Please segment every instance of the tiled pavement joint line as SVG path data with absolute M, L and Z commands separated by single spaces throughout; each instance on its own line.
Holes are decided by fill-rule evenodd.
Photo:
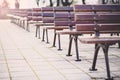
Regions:
M 33 68 L 29 63 L 25 57 L 24 56 L 22 52 L 19 48 L 17 48 L 21 55 L 22 55 L 26 62 L 29 66 L 37 78 L 39 80 L 40 80 L 40 79 Z
M 31 45 L 33 50 L 37 52 L 35 53 L 37 53 L 42 57 L 55 69 L 67 80 L 68 80 L 65 75 L 61 72 L 53 65 L 47 60 L 45 56 L 44 56 L 32 45 Z M 85 73 L 86 74 L 90 77 L 91 77 L 92 80 L 96 80 L 97 79 L 93 77 L 83 70 L 76 65 L 71 62 L 59 54 L 56 55 L 58 55 L 66 61 L 74 66 L 78 69 Z M 92 62 L 87 61 L 90 63 Z M 49 50 L 51 50 L 50 48 Z M 100 77 L 100 79 L 101 79 L 101 78 Z
M 86 74 L 90 77 L 93 77 L 86 72 L 80 68 L 76 65 L 71 62 L 59 54 L 58 55 L 64 59 L 69 63 L 76 67 L 76 68 L 80 70 Z M 80 62 L 79 60 L 78 62 Z
M 69 60 L 62 56 L 62 55 L 58 54 L 60 57 L 61 55 L 61 59 L 62 57 L 64 59 L 72 65 L 76 67 L 76 68 L 80 70 L 86 74 L 93 80 L 101 79 L 105 79 L 107 77 L 94 77 L 92 76 L 87 72 L 83 70 L 79 67 L 73 63 L 69 61 Z M 106 70 L 106 68 L 102 68 L 104 67 L 98 65 L 99 67 L 100 68 L 104 70 L 105 72 Z M 86 59 L 87 62 L 91 63 L 91 68 L 92 66 L 92 62 L 90 62 L 90 61 Z M 112 54 L 113 55 L 119 58 L 120 58 L 119 56 Z M 119 78 L 119 76 L 116 77 L 116 75 L 115 77 L 115 78 Z M 111 74 L 114 74 L 115 75 L 115 74 L 111 72 Z M 52 51 L 54 50 L 48 49 Z M 102 53 L 104 52 L 100 53 L 100 54 L 104 54 Z M 54 53 L 56 53 L 55 50 Z M 94 55 L 93 56 L 94 58 Z M 103 57 L 104 57 L 104 56 L 103 55 Z M 78 60 L 78 62 L 79 62 L 79 61 Z M 105 63 L 104 62 L 104 64 L 105 64 Z M 106 73 L 106 75 L 107 75 L 107 74 Z
M 56 71 L 60 73 L 66 80 L 68 80 L 64 74 L 60 71 L 52 64 L 48 61 L 44 55 L 42 55 L 40 51 L 36 49 L 34 45 L 31 44 L 33 50 L 37 53 L 39 54 L 37 55 L 39 55 L 45 59 L 48 63 L 49 64 L 55 69 L 56 69 Z M 86 72 L 74 64 L 72 63 L 68 60 L 62 56 L 58 54 L 59 56 L 68 62 L 72 65 L 76 67 L 76 68 L 80 70 L 86 74 L 90 77 L 92 78 L 93 77 Z M 91 79 L 94 80 L 96 78 Z M 49 49 L 50 50 L 51 52 L 51 49 Z M 47 49 L 48 49 L 48 48 L 47 47 Z M 54 51 L 52 51 L 52 52 L 53 52 Z
M 68 80 L 64 74 L 63 74 L 53 65 L 42 55 L 40 55 L 40 52 L 36 50 L 33 46 L 34 45 L 31 45 L 33 50 L 36 52 L 48 62 L 48 64 L 49 64 L 60 74 L 66 79 L 64 80 Z M 18 50 L 25 60 L 34 73 L 38 79 L 39 80 L 40 80 L 40 79 L 33 68 L 32 67 L 26 59 L 22 53 L 22 51 L 17 47 Z M 10 37 L 14 43 L 15 46 L 17 46 L 12 38 L 13 37 Z M 8 33 L 8 32 L 6 33 L 10 36 Z
M 64 80 L 68 80 L 65 75 L 61 72 L 52 64 L 44 57 L 41 53 L 32 46 L 32 49 L 37 52 L 40 56 L 44 58 L 48 64 L 49 64 L 60 74 L 66 79 Z
M 32 70 L 38 80 L 40 80 L 40 79 L 32 67 L 24 56 L 21 50 L 17 46 L 15 43 L 12 37 L 10 36 L 10 34 L 8 33 L 7 28 L 5 29 L 8 36 L 9 36 L 10 40 L 12 40 L 13 43 L 16 46 L 17 49 L 21 55 L 24 59 L 30 68 Z M 9 72 L 10 76 L 12 75 Z M 11 79 L 11 80 L 13 80 Z M 7 66 L 8 66 L 8 65 Z M 10 72 L 10 71 L 9 71 Z
M 65 74 L 63 74 L 54 66 L 46 59 L 45 58 L 44 56 L 40 55 L 39 51 L 37 51 L 32 45 L 32 49 L 38 53 L 39 53 L 39 55 L 45 59 L 54 69 L 62 75 L 65 79 L 65 80 L 69 80 L 63 75 Z M 25 60 L 34 73 L 38 79 L 39 80 L 40 80 L 40 79 L 33 68 L 32 67 L 26 59 L 22 53 L 22 51 L 18 48 L 17 47 L 18 50 Z M 15 45 L 17 46 L 16 43 Z
M 111 55 L 118 57 L 119 59 L 120 57 L 120 56 L 118 56 L 114 54 Z M 120 49 L 120 48 L 119 47 L 119 49 Z
M 68 80 L 65 75 L 61 72 L 53 65 L 42 55 L 41 55 L 39 51 L 36 50 L 33 46 L 34 45 L 31 45 L 33 50 L 36 52 L 47 61 L 47 63 L 51 65 L 57 72 L 65 78 L 65 80 Z M 38 79 L 39 80 L 41 79 L 39 78 L 35 71 L 29 63 L 22 53 L 22 51 L 17 47 L 18 50 L 25 60 L 34 73 Z M 8 33 L 8 31 L 7 33 L 12 40 L 13 41 L 15 46 L 17 46 L 12 38 L 12 36 L 11 38 L 9 34 Z
M 0 41 L 0 46 L 2 50 L 4 57 L 7 69 L 9 74 L 10 80 L 12 80 L 12 79 L 9 67 L 6 55 L 5 56 L 5 51 L 3 47 L 3 45 L 1 41 L 1 38 Z
M 56 71 L 58 70 L 58 72 L 60 72 L 61 75 L 65 76 L 65 77 L 67 77 L 64 75 L 64 73 L 61 72 L 59 69 L 57 69 L 57 67 L 54 66 L 54 64 L 51 63 L 46 57 L 47 57 L 42 54 L 39 50 L 39 49 L 36 48 L 36 45 L 33 45 L 32 42 L 29 42 L 26 40 L 26 37 L 25 37 L 25 39 L 27 43 L 30 43 L 28 44 L 31 48 L 30 49 L 33 49 L 36 52 L 35 54 L 40 54 L 38 56 L 40 55 L 42 57 L 45 59 L 45 61 L 47 61 L 52 66 L 53 65 L 54 70 L 57 69 Z M 33 71 L 35 71 L 34 73 L 36 73 L 37 76 L 38 74 L 36 73 L 36 71 L 34 70 L 35 69 L 27 59 L 26 56 L 25 57 L 23 53 L 21 48 L 19 48 L 19 46 L 15 43 L 15 40 L 13 44 L 15 44 L 17 48 L 17 50 L 19 51 L 19 54 L 22 54 L 22 56 L 23 56 L 25 61 L 28 62 L 27 64 L 29 64 L 29 68 L 33 69 Z M 85 71 L 77 65 L 76 65 L 75 64 L 67 59 L 58 53 L 57 55 L 61 56 L 62 59 L 65 59 L 65 61 L 69 62 L 71 65 L 74 65 L 75 67 L 85 73 L 87 75 L 89 76 L 89 75 L 91 76 L 89 73 L 87 73 L 87 71 Z M 104 79 L 105 77 L 101 77 L 99 78 L 99 77 L 91 77 L 92 78 L 92 80 L 97 80 L 97 79 L 99 80 L 100 79 L 101 80 L 101 79 Z M 56 51 L 49 48 L 48 48 L 47 49 L 51 50 L 53 53 L 56 53 Z M 2 46 L 3 47 L 2 50 L 4 50 L 4 52 L 5 52 L 5 49 L 1 39 Z M 13 42 L 12 40 L 13 40 L 13 36 L 12 35 L 7 38 L 11 37 L 12 38 L 12 40 L 10 39 Z M 92 63 L 89 60 L 86 59 L 89 63 Z M 6 27 L 5 28 L 7 28 L 7 31 L 10 32 L 8 31 L 9 28 Z M 46 47 L 44 46 L 45 44 L 44 45 L 42 44 L 42 47 Z M 10 29 L 12 31 L 13 28 Z M 9 64 L 7 64 L 9 68 Z M 18 26 L 15 26 L 18 27 L 19 30 L 19 27 Z M 120 57 L 116 55 L 117 57 Z M 20 31 L 18 31 L 19 33 Z M 30 36 L 28 36 L 29 38 Z M 101 66 L 99 66 L 101 68 Z M 104 70 L 106 69 L 104 68 Z M 6 58 L 7 59 L 7 57 Z M 103 69 L 103 67 L 102 68 Z M 10 73 L 10 74 L 12 74 Z M 20 28 L 21 29 L 21 28 Z M 6 30 L 5 30 L 6 31 Z M 15 33 L 15 32 L 14 32 Z M 9 34 L 10 35 L 10 34 Z M 27 36 L 27 35 L 26 36 Z M 0 44 L 1 45 L 1 44 Z M 32 46 L 31 45 L 32 45 Z M 36 51 L 35 50 L 36 50 Z M 5 53 L 6 54 L 6 53 Z M 112 54 L 113 55 L 113 54 Z M 6 55 L 5 56 L 6 56 Z M 6 62 L 5 63 L 6 63 Z M 55 67 L 55 68 L 54 67 Z M 35 74 L 34 75 L 35 75 Z M 40 77 L 39 77 L 40 78 Z M 11 79 L 12 80 L 12 79 Z M 66 80 L 67 80 L 67 79 Z
M 68 80 L 66 76 L 60 71 L 52 64 L 47 60 L 45 56 L 43 56 L 32 44 L 29 46 L 32 46 L 32 49 L 42 57 L 46 60 L 46 62 L 52 66 L 55 70 L 65 78 L 65 80 Z M 86 74 L 90 77 L 91 77 L 88 73 L 81 69 L 77 66 L 72 63 L 71 62 L 60 55 L 59 54 L 57 55 L 61 56 L 61 58 L 65 59 L 65 60 L 74 66 L 78 69 L 80 70 Z M 20 49 L 18 50 L 21 51 Z M 34 70 L 33 67 L 32 69 Z M 49 50 L 51 50 L 50 48 Z M 23 52 L 21 52 L 21 53 L 22 53 Z M 32 66 L 31 65 L 31 67 L 32 67 Z

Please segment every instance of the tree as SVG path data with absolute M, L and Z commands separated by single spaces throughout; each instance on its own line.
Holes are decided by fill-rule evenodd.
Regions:
M 112 3 L 115 4 L 119 4 L 119 0 L 112 0 Z
M 68 1 L 70 0 L 64 0 L 66 1 L 62 0 L 61 1 L 63 6 L 70 6 L 73 2 L 73 0 L 70 2 Z
M 60 6 L 60 0 L 57 0 L 57 5 L 55 6 Z
M 37 6 L 39 6 L 39 1 L 41 0 L 36 0 Z
M 60 0 L 57 0 L 56 3 L 57 3 L 56 6 L 60 6 Z M 54 3 L 53 2 L 52 0 L 48 0 L 50 1 L 50 6 L 52 7 Z
M 102 4 L 107 4 L 108 2 L 108 0 L 102 0 Z
M 53 0 L 49 0 L 50 4 L 48 5 L 52 7 L 55 3 L 56 3 L 56 6 L 60 6 L 60 2 L 63 6 L 71 6 L 73 4 L 74 0 L 56 0 L 56 2 L 52 2 L 54 1 Z M 39 6 L 39 1 L 41 0 L 36 0 L 37 6 Z M 82 2 L 84 5 L 85 3 L 86 5 L 85 0 L 82 0 Z
M 19 4 L 18 0 L 15 0 L 15 8 L 18 9 L 19 9 L 20 4 Z
M 50 5 L 52 8 L 53 4 L 52 0 L 48 0 L 50 1 Z
M 82 2 L 84 5 L 85 3 L 86 5 L 85 0 L 82 0 Z

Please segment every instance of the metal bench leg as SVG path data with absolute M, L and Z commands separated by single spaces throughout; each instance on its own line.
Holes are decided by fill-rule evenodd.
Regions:
M 19 18 L 16 23 L 19 27 Z
M 78 36 L 75 36 L 74 40 L 75 44 L 76 54 L 77 60 L 75 61 L 81 61 L 81 59 L 79 59 L 79 55 L 78 46 L 78 41 L 77 43 L 78 39 Z
M 110 36 L 113 36 L 113 33 L 111 33 Z
M 110 74 L 109 59 L 108 56 L 108 50 L 109 46 L 107 45 L 103 45 L 103 48 L 102 46 L 105 58 L 106 67 L 107 73 L 107 79 L 105 80 L 113 80 L 113 79 Z
M 69 40 L 70 38 L 69 43 L 68 54 L 65 56 L 73 56 L 71 54 L 71 50 L 73 37 L 71 34 L 69 37 Z
M 15 25 L 15 21 L 16 21 L 14 18 L 13 22 Z
M 119 33 L 117 33 L 117 36 L 119 36 Z
M 120 48 L 120 41 L 118 44 L 118 48 Z
M 46 41 L 44 39 L 45 33 L 45 29 L 43 29 L 43 34 L 42 41 Z
M 19 20 L 18 18 L 16 23 L 19 27 Z
M 23 29 L 23 20 L 21 20 L 21 26 Z
M 38 27 L 37 25 L 36 27 L 36 32 L 35 37 L 37 37 Z
M 73 35 L 69 35 L 69 40 L 72 36 Z
M 28 33 L 30 31 L 29 28 L 29 23 L 27 23 L 26 31 L 27 29 Z
M 109 61 L 108 56 L 108 51 L 109 45 L 101 44 L 97 44 L 96 49 L 95 47 L 95 52 L 92 66 L 92 69 L 89 70 L 94 71 L 98 70 L 96 69 L 95 69 L 97 58 L 99 49 L 100 49 L 101 46 L 102 48 L 104 53 L 106 66 L 107 74 L 107 79 L 105 80 L 113 80 L 113 79 L 110 75 Z
M 23 20 L 23 27 L 25 30 L 25 20 Z
M 18 24 L 21 28 L 22 26 L 21 25 L 22 21 L 20 20 L 19 19 Z
M 38 26 L 38 31 L 39 35 L 38 39 L 40 39 L 40 26 Z
M 21 20 L 19 18 L 18 23 L 18 24 L 21 28 Z
M 18 25 L 19 20 L 17 19 L 15 23 L 16 24 Z
M 59 33 L 58 36 L 58 43 L 59 47 L 58 50 L 61 51 L 62 50 L 61 47 L 60 35 Z
M 98 46 L 98 44 L 95 44 L 95 50 Z
M 56 29 L 54 32 L 54 36 L 53 47 L 57 47 L 55 46 L 56 38 Z
M 21 26 L 23 29 L 23 20 L 21 20 Z
M 47 42 L 45 43 L 49 43 L 48 38 L 48 30 L 46 28 L 46 38 Z
M 100 47 L 98 44 L 95 44 L 95 49 L 93 61 L 92 68 L 88 69 L 91 71 L 95 71 L 98 70 L 94 67 L 96 67 L 97 58 Z

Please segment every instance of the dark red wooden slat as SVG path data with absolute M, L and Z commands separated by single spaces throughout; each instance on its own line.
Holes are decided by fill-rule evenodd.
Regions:
M 33 8 L 32 11 L 35 11 L 40 12 L 41 10 L 41 8 Z
M 90 5 L 76 5 L 74 6 L 75 12 L 89 12 L 93 11 L 92 8 L 92 6 Z
M 57 12 L 55 11 L 60 12 L 61 12 L 64 11 L 62 12 L 66 11 L 64 12 L 68 11 L 72 12 L 73 11 L 73 7 L 67 7 L 64 6 L 60 7 L 54 7 L 54 11 Z
M 42 12 L 46 11 L 45 12 L 53 11 L 53 7 L 43 7 L 41 8 Z

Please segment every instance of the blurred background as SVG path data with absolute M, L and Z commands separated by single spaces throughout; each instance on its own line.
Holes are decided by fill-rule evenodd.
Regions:
M 55 6 L 72 6 L 76 4 L 120 4 L 120 0 L 0 0 L 0 18 L 5 17 L 5 16 L 7 13 L 8 9 L 12 9 L 19 8 L 17 9 L 30 8 L 43 7 L 48 6 L 52 6 L 50 7 Z

